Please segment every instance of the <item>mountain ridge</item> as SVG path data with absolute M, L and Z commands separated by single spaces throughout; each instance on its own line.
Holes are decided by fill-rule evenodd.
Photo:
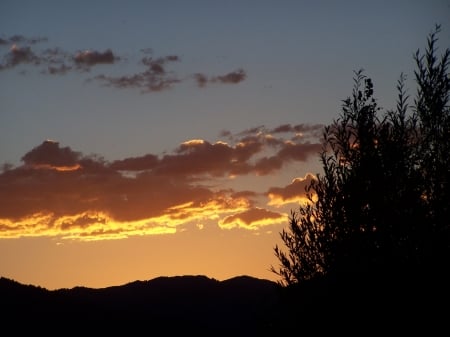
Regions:
M 70 290 L 76 288 L 82 288 L 94 290 L 106 289 L 110 288 L 121 287 L 134 283 L 141 283 L 150 282 L 158 280 L 177 279 L 184 279 L 191 278 L 206 279 L 217 282 L 221 283 L 222 282 L 233 282 L 239 280 L 249 280 L 260 281 L 269 283 L 273 284 L 277 284 L 277 282 L 268 279 L 260 278 L 248 275 L 239 275 L 228 278 L 223 280 L 219 280 L 215 278 L 200 274 L 188 274 L 184 275 L 164 276 L 159 276 L 152 278 L 143 280 L 139 279 L 131 281 L 116 285 L 112 285 L 101 287 L 92 287 L 81 285 L 76 285 L 72 287 L 64 287 L 52 289 L 47 288 L 47 287 L 35 284 L 21 282 L 9 277 L 0 276 L 0 286 L 2 286 L 2 282 L 9 282 L 14 283 L 18 285 L 31 287 L 43 289 L 49 291 Z
M 24 284 L 5 277 L 0 277 L 0 292 L 5 322 L 15 320 L 19 317 L 24 321 L 31 322 L 34 330 L 49 319 L 59 326 L 70 326 L 78 332 L 88 329 L 97 329 L 103 332 L 108 331 L 129 333 L 131 329 L 136 331 L 140 328 L 164 329 L 173 332 L 186 331 L 198 334 L 222 331 L 235 335 L 247 334 L 254 332 L 267 333 L 279 325 L 279 320 L 282 314 L 280 292 L 281 287 L 274 281 L 243 275 L 220 281 L 203 275 L 181 275 L 179 276 L 162 276 L 147 280 L 136 280 L 121 285 L 102 288 L 92 288 L 80 286 L 50 290 L 39 286 Z M 54 326 L 44 324 L 43 328 L 54 328 Z M 19 330 L 28 326 L 18 326 Z M 73 326 L 74 320 L 78 323 Z

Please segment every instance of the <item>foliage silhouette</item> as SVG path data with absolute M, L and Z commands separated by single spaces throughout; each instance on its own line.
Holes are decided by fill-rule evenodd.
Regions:
M 434 300 L 448 296 L 448 267 L 450 263 L 450 155 L 450 110 L 449 103 L 450 79 L 448 70 L 450 54 L 448 47 L 439 59 L 436 55 L 440 24 L 428 35 L 425 54 L 418 50 L 414 55 L 417 89 L 413 106 L 409 106 L 405 86 L 406 76 L 401 74 L 397 84 L 398 95 L 396 108 L 383 113 L 377 104 L 372 81 L 362 70 L 355 72 L 353 94 L 344 100 L 340 116 L 324 129 L 322 151 L 320 155 L 323 171 L 307 188 L 309 203 L 290 213 L 289 226 L 279 234 L 288 252 L 277 246 L 273 249 L 280 264 L 278 268 L 271 266 L 271 271 L 281 277 L 280 284 L 297 290 L 303 296 L 313 283 L 314 292 L 335 296 L 344 289 L 348 292 L 346 300 L 353 295 L 352 304 L 360 296 L 375 301 L 396 300 L 404 310 L 413 296 Z M 417 295 L 424 287 L 428 293 Z M 374 290 L 388 287 L 389 291 Z

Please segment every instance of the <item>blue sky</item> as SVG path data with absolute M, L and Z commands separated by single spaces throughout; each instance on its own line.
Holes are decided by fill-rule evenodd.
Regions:
M 223 129 L 237 132 L 260 125 L 274 126 L 286 123 L 328 123 L 339 111 L 340 101 L 348 95 L 352 84 L 353 69 L 366 68 L 366 74 L 372 78 L 381 103 L 391 104 L 395 98 L 395 83 L 401 71 L 412 77 L 414 51 L 423 46 L 426 36 L 437 22 L 443 24 L 442 42 L 448 41 L 449 29 L 444 24 L 450 13 L 448 1 L 188 1 L 91 1 L 87 2 L 41 1 L 1 1 L 0 28 L 3 38 L 15 35 L 47 38 L 47 42 L 34 45 L 39 48 L 58 48 L 71 53 L 88 49 L 102 51 L 110 49 L 125 60 L 114 67 L 117 73 L 124 73 L 139 62 L 141 49 L 152 48 L 154 56 L 179 55 L 181 60 L 170 67 L 182 77 L 201 71 L 208 74 L 223 74 L 241 68 L 248 74 L 246 80 L 235 86 L 212 85 L 199 91 L 192 83 L 174 86 L 173 90 L 143 95 L 137 90 L 116 90 L 85 82 L 90 74 L 74 73 L 63 76 L 41 76 L 38 69 L 19 67 L 1 73 L 0 87 L 2 119 L 0 157 L 4 161 L 18 164 L 21 156 L 44 139 L 51 138 L 84 152 L 94 152 L 112 159 L 151 152 L 171 151 L 178 143 L 191 138 L 204 138 L 214 141 Z M 19 73 L 24 68 L 30 73 L 25 76 Z
M 163 274 L 202 273 L 221 278 L 243 273 L 269 278 L 268 266 L 274 262 L 272 251 L 289 210 L 297 206 L 303 195 L 303 188 L 294 196 L 295 181 L 301 185 L 321 169 L 317 156 L 320 128 L 338 117 L 342 100 L 351 94 L 353 71 L 363 68 L 373 80 L 379 103 L 384 108 L 394 108 L 396 94 L 395 87 L 401 72 L 407 75 L 410 96 L 415 95 L 413 52 L 425 47 L 427 37 L 437 23 L 443 25 L 438 44 L 444 49 L 450 42 L 450 1 L 61 1 L 37 1 L 3 0 L 0 5 L 0 163 L 12 164 L 12 173 L 33 168 L 60 171 L 64 169 L 77 171 L 65 192 L 57 192 L 62 180 L 49 181 L 49 194 L 33 205 L 26 200 L 39 197 L 29 191 L 20 197 L 19 185 L 4 172 L 1 178 L 15 196 L 12 206 L 0 206 L 0 220 L 12 230 L 1 235 L 0 252 L 21 257 L 19 263 L 11 258 L 0 267 L 0 274 L 52 287 L 80 284 L 99 286 Z M 123 257 L 124 276 L 120 278 L 111 271 L 104 279 L 92 276 L 93 265 L 73 252 L 85 234 L 93 241 L 99 224 L 118 230 L 121 239 L 88 247 L 97 253 L 100 246 L 113 255 L 139 236 L 160 257 L 162 241 L 171 240 L 182 246 L 196 240 L 213 240 L 207 246 L 197 245 L 193 253 L 197 264 L 190 269 L 161 262 L 161 267 L 150 270 L 143 267 L 149 260 L 132 265 Z M 88 164 L 121 173 L 111 186 L 98 186 L 97 201 L 87 208 L 70 209 L 81 174 Z M 140 183 L 163 201 L 146 213 L 144 202 L 155 203 L 124 171 L 136 178 L 138 162 L 156 172 L 163 172 L 167 183 L 183 179 L 173 192 L 186 197 L 170 201 L 165 194 L 168 188 L 144 180 Z M 66 278 L 54 268 L 60 262 L 48 255 L 39 261 L 51 267 L 53 280 L 46 280 L 26 268 L 30 255 L 57 247 L 61 258 L 80 273 Z M 202 254 L 215 242 L 224 249 L 210 254 L 213 259 L 227 261 L 223 270 L 212 268 Z M 72 232 L 37 230 L 31 218 L 38 213 L 49 218 L 38 218 L 48 226 L 61 223 Z M 139 199 L 131 208 L 110 208 L 114 195 L 128 202 L 132 195 Z M 213 198 L 223 201 L 215 215 L 200 217 L 199 204 L 213 212 Z M 233 259 L 227 260 L 226 247 L 233 242 L 236 248 Z M 174 210 L 184 209 L 185 223 L 175 220 Z M 159 226 L 168 209 L 174 224 Z M 60 200 L 60 208 L 45 206 L 50 200 Z M 93 226 L 91 232 L 83 232 L 82 220 Z M 106 270 L 111 270 L 113 261 L 101 258 Z M 245 248 L 253 245 L 258 253 L 246 255 Z M 29 226 L 30 232 L 20 233 L 19 224 Z M 253 151 L 251 160 L 243 155 L 243 149 Z M 157 231 L 173 235 L 154 238 Z M 272 227 L 262 220 L 273 220 Z M 236 259 L 243 263 L 236 269 Z

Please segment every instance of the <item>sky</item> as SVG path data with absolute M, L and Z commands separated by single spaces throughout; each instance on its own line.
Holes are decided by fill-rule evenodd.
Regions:
M 426 47 L 426 39 L 437 23 L 442 25 L 438 45 L 447 49 L 450 41 L 450 1 L 246 1 L 113 1 L 43 1 L 1 0 L 0 11 L 0 276 L 51 289 L 79 286 L 99 288 L 162 276 L 203 275 L 220 280 L 242 275 L 279 281 L 270 268 L 279 266 L 273 250 L 276 244 L 283 247 L 279 233 L 288 226 L 289 214 L 305 202 L 305 188 L 321 170 L 320 157 L 322 128 L 338 117 L 342 101 L 351 94 L 354 72 L 360 69 L 374 81 L 375 96 L 383 110 L 395 107 L 397 81 L 404 72 L 410 96 L 415 94 L 413 54 Z

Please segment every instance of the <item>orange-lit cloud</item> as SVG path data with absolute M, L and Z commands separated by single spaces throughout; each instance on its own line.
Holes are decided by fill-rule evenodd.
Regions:
M 276 224 L 286 222 L 286 214 L 282 214 L 264 209 L 260 208 L 251 208 L 239 213 L 228 216 L 218 222 L 221 229 L 228 229 L 241 228 L 249 230 L 256 230 L 262 227 L 269 226 Z
M 288 204 L 292 203 L 297 204 L 303 204 L 308 202 L 307 193 L 305 189 L 310 184 L 312 179 L 317 179 L 313 174 L 309 173 L 302 178 L 296 178 L 288 185 L 284 187 L 274 187 L 270 188 L 267 194 L 270 200 L 268 204 L 274 206 L 279 207 Z
M 57 141 L 47 140 L 27 153 L 22 157 L 23 165 L 15 168 L 4 164 L 4 170 L 0 175 L 0 238 L 27 236 L 59 236 L 63 238 L 86 240 L 115 239 L 136 235 L 147 235 L 179 232 L 192 224 L 202 229 L 206 223 L 214 223 L 221 228 L 238 228 L 256 231 L 260 228 L 286 221 L 285 213 L 264 208 L 291 202 L 304 197 L 304 187 L 312 177 L 308 175 L 283 188 L 271 187 L 266 194 L 257 193 L 246 188 L 239 190 L 225 185 L 229 177 L 262 176 L 275 172 L 290 162 L 305 161 L 310 156 L 316 154 L 318 143 L 287 140 L 280 136 L 292 137 L 285 133 L 271 135 L 259 127 L 253 135 L 248 131 L 235 135 L 227 134 L 228 141 L 220 140 L 213 143 L 200 139 L 194 139 L 181 143 L 172 153 L 161 156 L 150 154 L 108 162 L 97 156 L 85 156 L 80 152 L 61 146 Z M 269 203 L 262 207 L 256 205 L 264 197 L 269 197 Z M 310 131 L 316 132 L 318 126 Z

